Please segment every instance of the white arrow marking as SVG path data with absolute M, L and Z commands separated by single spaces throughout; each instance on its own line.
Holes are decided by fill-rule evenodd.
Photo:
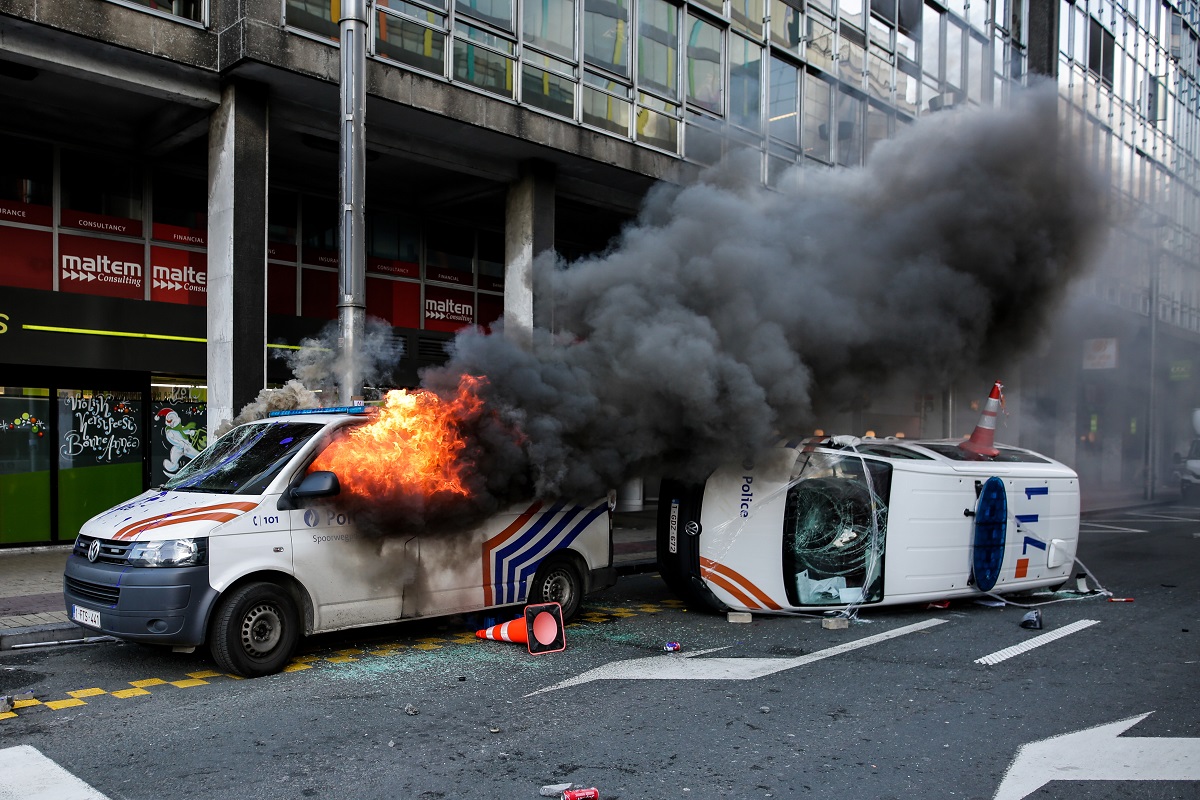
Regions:
M 635 679 L 652 680 L 750 680 L 803 665 L 945 623 L 945 619 L 932 619 L 794 658 L 719 658 L 699 659 L 695 657 L 715 650 L 706 650 L 684 656 L 667 655 L 611 662 L 567 680 L 525 695 L 526 697 L 597 680 Z
M 0 749 L 0 773 L 5 777 L 0 783 L 0 800 L 108 800 L 106 796 L 64 769 L 32 746 L 23 745 Z
M 1152 711 L 1127 719 L 1023 745 L 1019 750 L 993 800 L 1020 800 L 1053 780 L 1103 780 L 1118 781 L 1141 780 L 1200 781 L 1200 739 L 1146 737 L 1119 738 L 1120 734 L 1147 717 Z

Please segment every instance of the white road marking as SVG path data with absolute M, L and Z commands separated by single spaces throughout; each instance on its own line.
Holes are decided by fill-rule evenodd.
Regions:
M 714 650 L 707 650 L 683 656 L 675 654 L 611 662 L 567 680 L 525 695 L 525 697 L 598 680 L 750 680 L 803 665 L 945 623 L 946 619 L 931 619 L 794 658 L 694 658 Z
M 1144 529 L 1132 528 L 1121 526 L 1103 524 L 1091 521 L 1081 521 L 1080 526 L 1080 531 L 1085 532 L 1089 531 L 1112 532 L 1149 533 Z
M 109 800 L 106 796 L 61 767 L 32 746 L 23 745 L 0 749 L 0 800 Z
M 993 665 L 1012 657 L 1029 651 L 1045 644 L 1099 623 L 1099 620 L 1081 620 L 1058 629 L 1028 640 L 1020 644 L 1000 650 L 976 659 L 974 663 L 981 664 Z
M 1200 522 L 1200 517 L 1194 516 L 1178 516 L 1170 515 L 1159 512 L 1128 512 L 1130 516 L 1145 519 L 1159 521 L 1198 522 Z
M 1053 780 L 1087 780 L 1128 781 L 1141 780 L 1200 781 L 1200 738 L 1120 737 L 1122 733 L 1153 713 L 1148 712 L 1127 719 L 1023 745 L 1018 751 L 993 800 L 1021 800 Z

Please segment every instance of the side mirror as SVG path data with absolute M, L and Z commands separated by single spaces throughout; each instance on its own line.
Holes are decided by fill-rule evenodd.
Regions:
M 318 471 L 306 475 L 299 484 L 292 487 L 281 495 L 277 504 L 278 510 L 288 510 L 300 507 L 299 501 L 312 498 L 328 497 L 340 494 L 340 484 L 338 478 L 333 472 L 325 471 Z
M 306 475 L 299 485 L 291 489 L 290 494 L 293 499 L 303 499 L 325 497 L 336 495 L 340 492 L 340 483 L 335 473 L 328 471 L 318 471 Z

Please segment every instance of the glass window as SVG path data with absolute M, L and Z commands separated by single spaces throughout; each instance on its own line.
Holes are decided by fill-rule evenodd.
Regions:
M 796 66 L 776 58 L 771 58 L 769 114 L 769 132 L 772 137 L 794 145 L 799 143 L 799 111 L 800 71 Z
M 456 29 L 454 44 L 454 79 L 509 98 L 513 98 L 513 59 L 496 51 L 476 45 L 476 41 L 512 52 L 512 43 L 481 30 L 460 24 Z
M 52 200 L 53 153 L 50 144 L 0 135 L 0 151 L 9 156 L 0 160 L 0 204 L 6 201 L 12 203 L 51 206 Z M 28 221 L 27 217 L 15 213 L 6 215 L 0 206 L 0 220 L 17 222 Z
M 64 150 L 61 155 L 62 208 L 74 211 L 140 221 L 143 216 L 143 190 L 141 172 L 135 165 L 121 162 L 107 156 Z
M 1088 69 L 1095 75 L 1099 76 L 1106 85 L 1112 86 L 1114 77 L 1115 51 L 1115 38 L 1094 19 L 1090 19 L 1090 28 L 1088 58 Z
M 839 15 L 842 21 L 852 24 L 860 30 L 865 30 L 864 9 L 864 5 L 863 0 L 839 0 L 838 5 L 838 9 Z
M 893 24 L 896 22 L 896 0 L 871 0 L 870 4 L 870 8 L 873 13 L 879 17 Z
M 337 211 L 337 202 L 331 199 L 305 195 L 303 199 L 302 226 L 302 239 L 305 249 L 314 249 L 338 252 L 340 237 L 340 217 Z
M 642 0 L 639 5 L 638 60 L 638 85 L 661 92 L 671 99 L 678 98 L 677 72 L 678 68 L 678 8 L 664 0 Z
M 921 38 L 922 47 L 921 56 L 921 63 L 924 73 L 940 79 L 941 75 L 940 61 L 941 29 L 942 14 L 926 4 L 924 11 L 923 28 Z
M 836 116 L 837 124 L 838 155 L 837 162 L 843 166 L 856 166 L 861 165 L 863 157 L 864 131 L 864 123 L 863 119 L 865 103 L 859 96 L 844 90 L 839 90 Z
M 561 72 L 572 70 L 571 66 L 547 57 L 538 58 L 532 54 L 526 53 L 530 57 L 522 66 L 522 102 L 574 120 L 575 98 L 575 81 L 542 67 L 552 67 Z
M 984 42 L 973 36 L 968 36 L 968 60 L 967 64 L 968 74 L 967 86 L 968 98 L 975 103 L 983 103 L 985 87 L 985 81 L 989 74 L 988 66 L 984 61 Z
M 377 18 L 376 54 L 410 66 L 439 75 L 445 75 L 445 34 L 441 29 L 445 24 L 445 16 L 411 4 L 392 0 L 392 7 L 428 24 L 420 24 L 405 17 L 379 12 Z
M 898 107 L 907 112 L 915 115 L 919 110 L 919 97 L 920 75 L 919 67 L 914 62 L 901 57 L 898 61 L 895 73 L 896 85 L 895 102 Z
M 458 11 L 494 25 L 504 30 L 513 31 L 513 13 L 512 0 L 456 0 L 455 7 Z
M 761 96 L 762 48 L 739 35 L 730 34 L 730 102 L 729 117 L 731 122 L 742 127 L 757 131 L 761 129 Z
M 297 236 L 297 209 L 298 195 L 294 192 L 277 189 L 272 187 L 269 194 L 268 205 L 268 241 L 295 245 Z
M 688 20 L 687 51 L 687 101 L 715 113 L 723 113 L 723 67 L 721 30 L 715 26 L 690 14 Z
M 575 39 L 575 0 L 540 0 L 540 2 L 527 2 L 523 4 L 524 18 L 524 40 L 528 43 L 555 55 L 570 59 L 574 57 Z
M 923 38 L 922 25 L 922 16 L 926 7 L 921 0 L 898 0 L 898 16 L 897 25 L 900 31 L 911 34 L 918 39 Z
M 735 27 L 761 38 L 763 30 L 764 5 L 763 0 L 730 0 L 730 17 Z
M 71 536 L 91 517 L 140 493 L 143 485 L 146 434 L 142 427 L 142 396 L 140 392 L 106 392 L 77 389 L 59 389 L 57 400 L 58 430 L 58 496 L 59 530 Z
M 866 132 L 866 156 L 869 157 L 872 151 L 877 144 L 891 137 L 894 118 L 892 114 L 869 103 L 867 107 Z
M 706 165 L 715 164 L 722 158 L 726 138 L 722 135 L 720 122 L 699 112 L 688 109 L 687 115 L 687 134 L 685 142 L 686 158 L 696 163 Z
M 970 26 L 980 31 L 985 31 L 988 15 L 988 0 L 969 0 L 966 10 L 966 18 Z
M 678 107 L 642 93 L 639 97 L 636 125 L 636 135 L 638 141 L 675 153 L 679 150 L 678 134 L 679 124 L 678 116 L 679 112 Z
M 629 101 L 630 91 L 626 86 L 591 73 L 585 73 L 585 81 L 582 93 L 582 116 L 583 122 L 623 136 L 629 136 L 629 124 L 632 105 Z
M 892 68 L 890 56 L 886 53 L 878 50 L 872 45 L 868 57 L 867 80 L 868 89 L 871 96 L 888 101 L 891 95 L 892 81 Z
M 431 223 L 426 228 L 426 254 L 425 275 L 426 279 L 469 285 L 473 283 L 474 231 L 459 225 Z
M 814 13 L 810 13 L 807 20 L 808 35 L 807 58 L 810 63 L 828 70 L 833 70 L 834 42 L 832 22 Z
M 287 25 L 302 29 L 336 41 L 340 38 L 339 20 L 333 17 L 332 4 L 333 0 L 287 0 L 285 11 L 285 20 Z
M 163 170 L 155 170 L 153 182 L 153 222 L 199 231 L 207 228 L 207 181 L 203 178 L 173 173 Z
M 130 2 L 166 13 L 185 18 L 192 21 L 203 22 L 204 0 L 170 0 L 166 3 L 162 0 L 127 0 Z
M 50 402 L 48 389 L 8 387 L 0 387 L 0 508 L 0 543 L 24 543 L 51 540 L 51 492 L 50 473 L 54 444 L 49 435 Z M 65 535 L 73 536 L 76 531 L 68 531 Z
M 371 257 L 414 264 L 419 264 L 420 242 L 419 224 L 413 218 L 389 212 L 367 211 L 365 217 L 367 243 L 366 254 Z
M 789 604 L 794 606 L 831 605 L 877 601 L 883 598 L 883 562 L 892 469 L 889 464 L 856 455 L 850 456 L 813 453 L 800 457 L 804 461 L 798 480 L 788 489 L 785 501 L 783 536 L 783 576 Z
M 866 57 L 865 38 L 862 33 L 852 28 L 842 27 L 839 42 L 838 74 L 846 82 L 857 87 L 861 86 Z
M 946 29 L 946 56 L 945 81 L 952 88 L 960 88 L 964 85 L 963 80 L 963 61 L 964 30 L 959 24 L 951 20 L 947 20 Z
M 801 36 L 803 13 L 791 4 L 799 5 L 799 0 L 771 0 L 770 26 L 772 42 L 790 51 L 795 52 L 799 45 Z
M 584 57 L 587 62 L 625 77 L 629 77 L 629 16 L 630 0 L 584 0 L 584 24 L 583 39 Z
M 805 155 L 829 163 L 831 156 L 831 148 L 829 130 L 832 86 L 811 73 L 806 73 L 803 117 L 802 146 Z

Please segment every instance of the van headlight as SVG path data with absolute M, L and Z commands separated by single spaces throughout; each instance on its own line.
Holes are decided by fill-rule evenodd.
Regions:
M 126 563 L 132 566 L 149 567 L 172 567 L 199 566 L 207 563 L 207 538 L 189 538 L 135 543 L 127 553 Z

